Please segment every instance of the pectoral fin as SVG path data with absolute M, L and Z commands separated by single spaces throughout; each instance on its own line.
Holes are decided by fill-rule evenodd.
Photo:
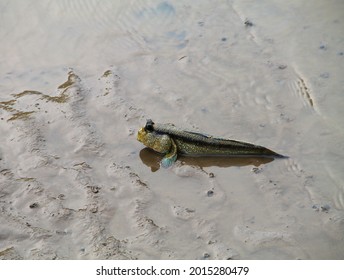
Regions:
M 171 139 L 171 148 L 170 150 L 164 157 L 161 161 L 161 166 L 165 168 L 167 168 L 173 165 L 177 158 L 177 151 L 178 153 L 177 147 L 173 139 Z

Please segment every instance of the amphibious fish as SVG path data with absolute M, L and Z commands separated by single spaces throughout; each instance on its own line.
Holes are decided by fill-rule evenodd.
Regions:
M 161 164 L 164 167 L 170 167 L 176 160 L 178 155 L 195 156 L 254 156 L 267 157 L 282 158 L 284 156 L 262 146 L 234 140 L 218 138 L 206 134 L 179 129 L 174 124 L 156 124 L 150 119 L 148 119 L 145 126 L 139 129 L 137 137 L 137 140 L 141 142 L 146 146 L 157 152 L 164 154 Z

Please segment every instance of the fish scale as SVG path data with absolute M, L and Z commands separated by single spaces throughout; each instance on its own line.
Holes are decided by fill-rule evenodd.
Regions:
M 262 146 L 256 145 L 249 143 L 234 140 L 218 138 L 206 134 L 178 129 L 178 128 L 172 124 L 156 124 L 149 120 L 147 122 L 153 131 L 159 134 L 167 134 L 174 140 L 177 146 L 179 154 L 194 156 L 253 156 L 280 157 L 285 157 Z

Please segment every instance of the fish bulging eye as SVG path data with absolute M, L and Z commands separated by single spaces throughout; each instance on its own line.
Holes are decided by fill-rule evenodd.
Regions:
M 153 124 L 154 126 L 154 122 L 150 119 L 148 119 L 146 123 L 145 129 L 148 131 L 153 131 L 154 129 Z

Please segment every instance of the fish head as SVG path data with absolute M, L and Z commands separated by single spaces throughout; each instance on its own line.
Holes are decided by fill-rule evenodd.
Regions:
M 142 143 L 149 148 L 150 148 L 157 152 L 162 153 L 168 153 L 171 148 L 172 144 L 171 139 L 169 136 L 170 135 L 158 133 L 151 129 L 146 126 L 141 128 L 140 128 L 137 135 L 137 140 Z

